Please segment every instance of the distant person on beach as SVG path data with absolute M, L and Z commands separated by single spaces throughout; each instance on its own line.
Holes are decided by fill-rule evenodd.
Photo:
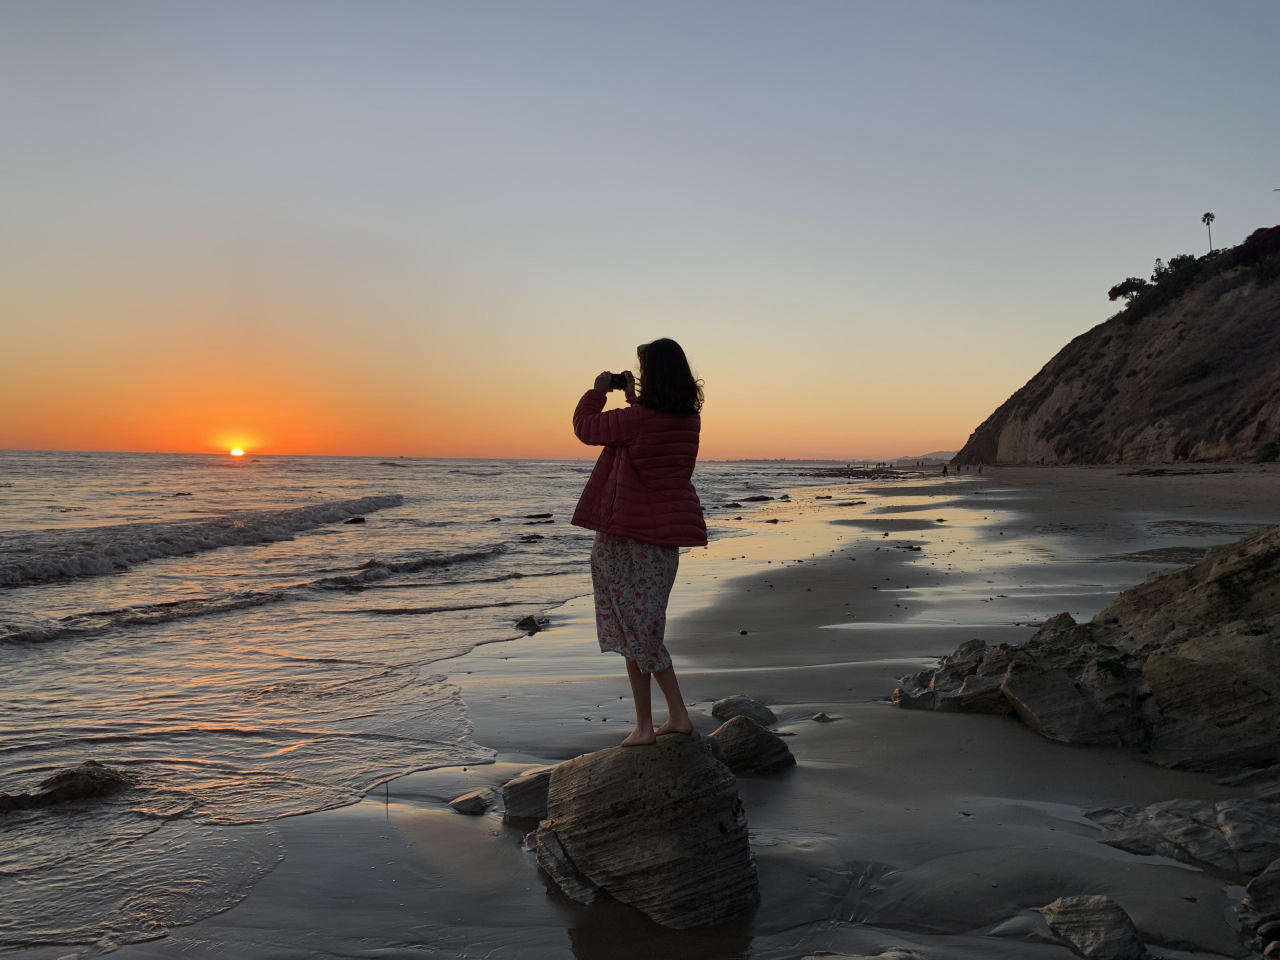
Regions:
M 601 373 L 579 401 L 573 416 L 574 433 L 582 442 L 603 447 L 574 512 L 572 523 L 596 531 L 590 559 L 600 649 L 624 656 L 636 711 L 636 728 L 622 741 L 623 746 L 649 745 L 665 734 L 690 733 L 693 729 L 664 640 L 667 602 L 676 576 L 680 546 L 704 546 L 708 540 L 700 503 L 691 481 L 698 451 L 703 393 L 679 344 L 666 337 L 638 347 L 639 389 L 631 373 Z M 655 679 L 667 703 L 668 719 L 655 730 L 651 710 L 651 678 Z M 609 390 L 622 389 L 628 406 L 603 412 Z

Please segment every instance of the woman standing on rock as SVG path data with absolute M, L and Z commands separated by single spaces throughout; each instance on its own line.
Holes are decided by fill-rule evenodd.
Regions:
M 622 746 L 652 745 L 660 735 L 693 732 L 664 640 L 667 602 L 676 576 L 680 547 L 706 545 L 706 529 L 699 501 L 691 481 L 698 450 L 703 393 L 679 344 L 666 337 L 637 347 L 640 375 L 638 396 L 633 375 L 602 372 L 579 402 L 573 416 L 574 433 L 584 444 L 604 446 L 571 519 L 573 524 L 597 531 L 590 558 L 600 649 L 620 653 L 625 659 L 635 704 L 636 726 Z M 668 720 L 654 730 L 651 709 L 651 678 L 655 678 L 668 706 Z M 623 389 L 628 407 L 603 412 L 609 390 Z

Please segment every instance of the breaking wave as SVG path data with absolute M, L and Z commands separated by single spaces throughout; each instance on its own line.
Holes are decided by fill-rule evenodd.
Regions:
M 227 546 L 252 545 L 291 539 L 295 533 L 389 507 L 399 506 L 404 500 L 398 494 L 332 502 L 291 509 L 270 511 L 241 511 L 210 519 L 134 523 L 112 526 L 13 534 L 0 537 L 0 587 L 13 587 L 77 578 L 110 575 L 149 560 L 197 553 Z
M 505 552 L 505 547 L 500 544 L 486 549 L 427 555 L 400 560 L 369 560 L 354 573 L 320 579 L 283 588 L 261 591 L 246 591 L 73 614 L 57 618 L 43 618 L 6 614 L 6 622 L 0 624 L 0 643 L 23 644 L 96 636 L 114 628 L 146 626 L 226 613 L 297 598 L 309 590 L 356 590 L 396 575 L 449 567 L 455 564 L 477 561 Z M 420 614 L 513 605 L 515 601 L 498 601 L 485 604 L 406 608 L 396 610 L 375 608 L 350 612 L 381 613 L 398 612 Z

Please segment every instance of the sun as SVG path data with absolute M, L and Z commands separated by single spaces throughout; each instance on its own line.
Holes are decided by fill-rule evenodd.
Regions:
M 233 457 L 240 457 L 244 456 L 244 451 L 239 448 L 234 448 L 229 451 L 229 455 Z

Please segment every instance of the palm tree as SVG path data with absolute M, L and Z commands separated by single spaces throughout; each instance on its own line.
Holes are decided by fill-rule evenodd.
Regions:
M 1211 224 L 1216 219 L 1214 214 L 1211 212 L 1205 212 L 1201 219 L 1208 229 L 1209 241 L 1209 252 L 1212 253 L 1213 249 Z

